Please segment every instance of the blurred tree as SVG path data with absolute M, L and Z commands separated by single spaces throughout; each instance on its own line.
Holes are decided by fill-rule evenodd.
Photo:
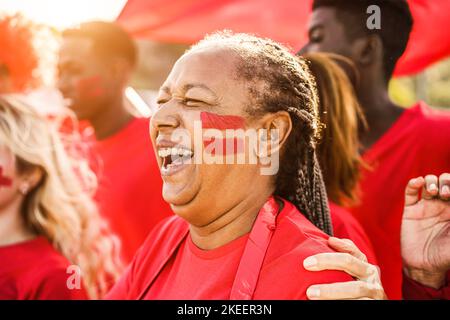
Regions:
M 414 76 L 398 78 L 393 79 L 390 84 L 390 94 L 393 100 L 399 104 L 406 107 L 413 105 L 417 100 L 423 100 L 430 105 L 437 107 L 450 108 L 450 59 L 447 59 L 433 65 L 421 73 Z
M 398 104 L 402 106 L 407 107 L 411 106 L 418 100 L 414 88 L 414 79 L 409 77 L 404 77 L 400 78 L 396 78 L 392 79 L 389 85 L 389 92 L 392 99 Z
M 175 44 L 169 44 L 161 43 L 145 40 L 138 40 L 137 44 L 139 52 L 139 59 L 137 69 L 130 84 L 137 89 L 158 90 L 168 75 L 173 65 L 188 47 L 187 45 Z

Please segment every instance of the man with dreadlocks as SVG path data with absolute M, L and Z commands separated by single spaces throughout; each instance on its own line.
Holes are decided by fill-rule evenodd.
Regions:
M 396 65 L 406 48 L 413 23 L 412 16 L 406 0 L 362 0 L 358 1 L 338 0 L 315 0 L 309 28 L 309 42 L 299 53 L 319 51 L 336 53 L 351 58 L 360 73 L 359 83 L 354 87 L 368 125 L 368 130 L 361 130 L 359 138 L 362 144 L 362 158 L 369 168 L 363 168 L 360 181 L 361 193 L 361 204 L 350 210 L 363 226 L 373 244 L 381 270 L 382 281 L 388 296 L 393 299 L 400 299 L 402 295 L 402 261 L 400 251 L 400 229 L 404 198 L 404 190 L 410 178 L 432 174 L 438 175 L 450 169 L 450 114 L 433 110 L 421 102 L 415 106 L 406 110 L 398 106 L 388 96 L 388 84 Z M 367 10 L 370 5 L 377 5 L 381 10 L 381 29 L 368 29 L 367 24 Z M 338 263 L 341 270 L 343 265 L 338 258 L 334 264 L 330 259 L 321 267 L 334 269 Z M 436 185 L 434 179 L 430 176 L 425 179 L 428 186 Z M 332 293 L 336 290 L 326 290 Z
M 298 261 L 312 254 L 334 252 L 327 244 L 328 234 L 332 233 L 327 196 L 316 154 L 316 139 L 318 135 L 318 108 L 314 82 L 304 62 L 290 54 L 288 50 L 275 42 L 244 34 L 219 33 L 206 38 L 194 46 L 178 60 L 161 89 L 158 98 L 159 108 L 152 117 L 150 131 L 163 179 L 163 196 L 177 216 L 166 219 L 153 230 L 137 254 L 125 274 L 107 296 L 112 299 L 306 299 L 306 290 L 311 284 L 353 280 L 347 274 L 336 271 L 309 272 L 302 268 L 297 268 Z M 280 155 L 279 171 L 269 175 L 260 174 L 263 162 L 238 164 L 210 164 L 193 162 L 203 150 L 202 141 L 198 149 L 196 141 L 180 139 L 179 133 L 183 132 L 191 137 L 200 122 L 202 130 L 208 128 L 219 132 L 231 129 L 260 130 L 275 130 L 277 134 L 262 134 L 268 146 L 265 154 L 257 152 L 259 160 L 271 155 Z M 243 145 L 246 159 L 256 150 Z M 230 156 L 227 149 L 224 158 Z

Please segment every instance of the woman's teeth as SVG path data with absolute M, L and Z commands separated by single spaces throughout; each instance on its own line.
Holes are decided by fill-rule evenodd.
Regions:
M 193 155 L 193 153 L 191 150 L 183 148 L 171 147 L 173 148 L 162 148 L 158 149 L 158 156 L 162 158 L 163 160 L 163 168 L 179 165 L 183 164 L 185 160 L 189 160 Z
M 182 148 L 178 148 L 174 147 L 172 148 L 162 148 L 158 150 L 158 155 L 162 158 L 170 156 L 175 157 L 183 157 L 192 156 L 193 152 L 190 150 Z

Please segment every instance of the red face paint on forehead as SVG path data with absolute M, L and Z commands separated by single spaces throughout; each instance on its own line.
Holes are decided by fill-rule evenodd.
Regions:
M 101 96 L 104 92 L 101 82 L 101 77 L 98 75 L 94 75 L 94 76 L 83 78 L 77 81 L 77 89 L 79 94 L 84 97 L 93 98 Z
M 12 184 L 12 180 L 9 178 L 5 176 L 3 176 L 3 168 L 4 167 L 0 166 L 0 186 L 11 186 Z
M 233 129 L 243 129 L 245 124 L 245 119 L 239 116 L 223 115 L 218 115 L 213 113 L 205 112 L 201 112 L 201 117 L 202 125 L 203 129 L 216 129 L 220 130 Z

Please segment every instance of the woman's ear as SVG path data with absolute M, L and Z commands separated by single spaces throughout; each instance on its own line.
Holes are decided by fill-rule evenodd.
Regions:
M 280 151 L 286 142 L 292 130 L 292 120 L 290 114 L 286 111 L 279 111 L 279 112 L 268 114 L 261 119 L 262 123 L 262 129 L 266 129 L 260 134 L 260 140 L 265 141 L 267 145 L 263 147 L 266 148 L 265 155 L 270 156 Z M 260 151 L 262 151 L 261 146 L 260 147 Z
M 42 169 L 40 168 L 33 168 L 28 172 L 24 173 L 19 184 L 19 189 L 22 194 L 25 195 L 31 190 L 35 188 L 41 181 L 43 178 L 44 174 Z

